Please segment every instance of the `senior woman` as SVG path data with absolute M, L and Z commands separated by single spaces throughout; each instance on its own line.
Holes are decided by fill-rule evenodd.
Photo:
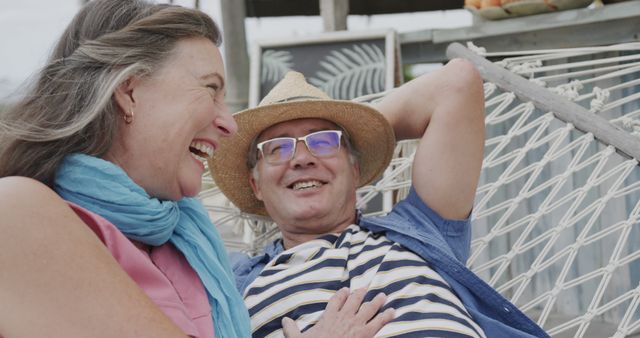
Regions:
M 225 74 L 219 47 L 221 34 L 212 20 L 201 11 L 134 0 L 95 0 L 86 5 L 70 23 L 36 81 L 20 102 L 0 116 L 0 299 L 0 336 L 11 337 L 249 337 L 248 313 L 235 286 L 224 247 L 204 208 L 193 198 L 200 190 L 204 164 L 222 139 L 236 133 L 237 126 L 224 104 Z M 380 300 L 359 308 L 362 294 L 342 291 L 328 304 L 324 319 L 307 336 L 366 336 L 374 333 L 389 319 L 375 313 L 382 304 Z M 287 334 L 300 335 L 294 327 Z

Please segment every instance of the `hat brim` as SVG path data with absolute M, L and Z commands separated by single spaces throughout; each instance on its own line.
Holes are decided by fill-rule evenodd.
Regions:
M 383 173 L 391 160 L 395 144 L 395 138 L 393 130 L 383 115 L 372 107 L 351 101 L 322 100 L 306 100 L 279 103 L 252 108 L 233 114 L 239 129 L 238 133 L 232 137 L 224 138 L 213 156 L 209 160 L 209 167 L 216 184 L 232 203 L 244 212 L 269 217 L 263 203 L 256 198 L 249 184 L 250 171 L 247 165 L 247 159 L 250 145 L 260 133 L 269 127 L 278 123 L 296 119 L 317 118 L 332 121 L 346 130 L 349 134 L 353 145 L 360 154 L 360 174 L 359 187 L 370 183 Z

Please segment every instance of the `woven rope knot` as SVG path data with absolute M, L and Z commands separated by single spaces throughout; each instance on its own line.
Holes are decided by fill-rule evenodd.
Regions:
M 636 123 L 636 121 L 631 118 L 624 116 L 618 121 L 621 126 L 625 129 L 628 130 L 632 130 L 634 126 Z
M 595 112 L 602 111 L 602 110 L 610 95 L 610 93 L 608 90 L 599 88 L 600 87 L 594 87 L 592 91 L 595 97 L 590 103 L 590 112 Z
M 477 46 L 471 41 L 468 41 L 466 44 L 467 48 L 473 52 L 479 55 L 484 55 L 487 53 L 486 48 Z
M 533 77 L 533 71 L 537 68 L 541 67 L 543 63 L 539 60 L 534 60 L 536 61 L 532 61 L 524 62 L 520 64 L 516 64 L 512 66 L 510 66 L 510 70 L 515 73 L 518 74 L 522 75 L 526 75 L 530 77 Z
M 579 90 L 583 88 L 583 84 L 578 80 L 574 80 L 567 84 L 560 85 L 554 88 L 549 89 L 553 92 L 570 99 L 573 100 L 577 99 L 579 96 Z
M 632 130 L 631 134 L 635 136 L 636 136 L 640 137 L 640 121 L 636 120 L 632 120 L 631 122 Z
M 547 83 L 545 81 L 535 78 L 531 78 L 530 81 L 531 82 L 542 87 L 546 87 Z

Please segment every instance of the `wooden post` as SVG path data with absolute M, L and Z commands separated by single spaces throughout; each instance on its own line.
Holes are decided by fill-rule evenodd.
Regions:
M 222 22 L 224 54 L 225 55 L 226 81 L 227 95 L 225 101 L 227 105 L 232 113 L 247 108 L 248 104 L 249 76 L 249 58 L 247 48 L 245 29 L 245 20 L 246 14 L 245 1 L 233 0 L 221 0 L 220 3 Z
M 349 10 L 349 0 L 320 0 L 320 12 L 323 19 L 323 23 L 324 31 L 326 32 L 343 30 L 347 30 L 347 18 Z

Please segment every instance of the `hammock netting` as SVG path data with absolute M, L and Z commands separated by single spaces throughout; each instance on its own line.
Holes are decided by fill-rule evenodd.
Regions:
M 637 154 L 628 154 L 629 145 L 602 142 L 606 135 L 580 130 L 573 123 L 557 118 L 551 101 L 551 109 L 542 108 L 533 97 L 541 90 L 555 93 L 559 103 L 565 100 L 577 103 L 586 114 L 600 117 L 598 124 L 608 124 L 625 133 L 632 148 L 640 143 L 640 43 L 615 46 L 506 53 L 489 53 L 470 44 L 471 50 L 492 62 L 492 66 L 508 70 L 512 76 L 529 80 L 524 96 L 505 85 L 493 83 L 483 72 L 486 103 L 486 137 L 484 162 L 472 217 L 473 237 L 471 255 L 466 265 L 530 316 L 554 337 L 627 337 L 640 333 L 640 173 Z M 256 253 L 267 243 L 278 236 L 277 228 L 267 219 L 241 213 L 220 192 L 207 174 L 201 197 L 221 231 L 229 250 Z M 359 206 L 367 215 L 379 215 L 389 211 L 394 202 L 406 196 L 410 187 L 411 167 L 416 141 L 402 141 L 397 144 L 394 158 L 382 178 L 358 191 Z M 355 100 L 369 102 L 382 98 L 382 93 Z

